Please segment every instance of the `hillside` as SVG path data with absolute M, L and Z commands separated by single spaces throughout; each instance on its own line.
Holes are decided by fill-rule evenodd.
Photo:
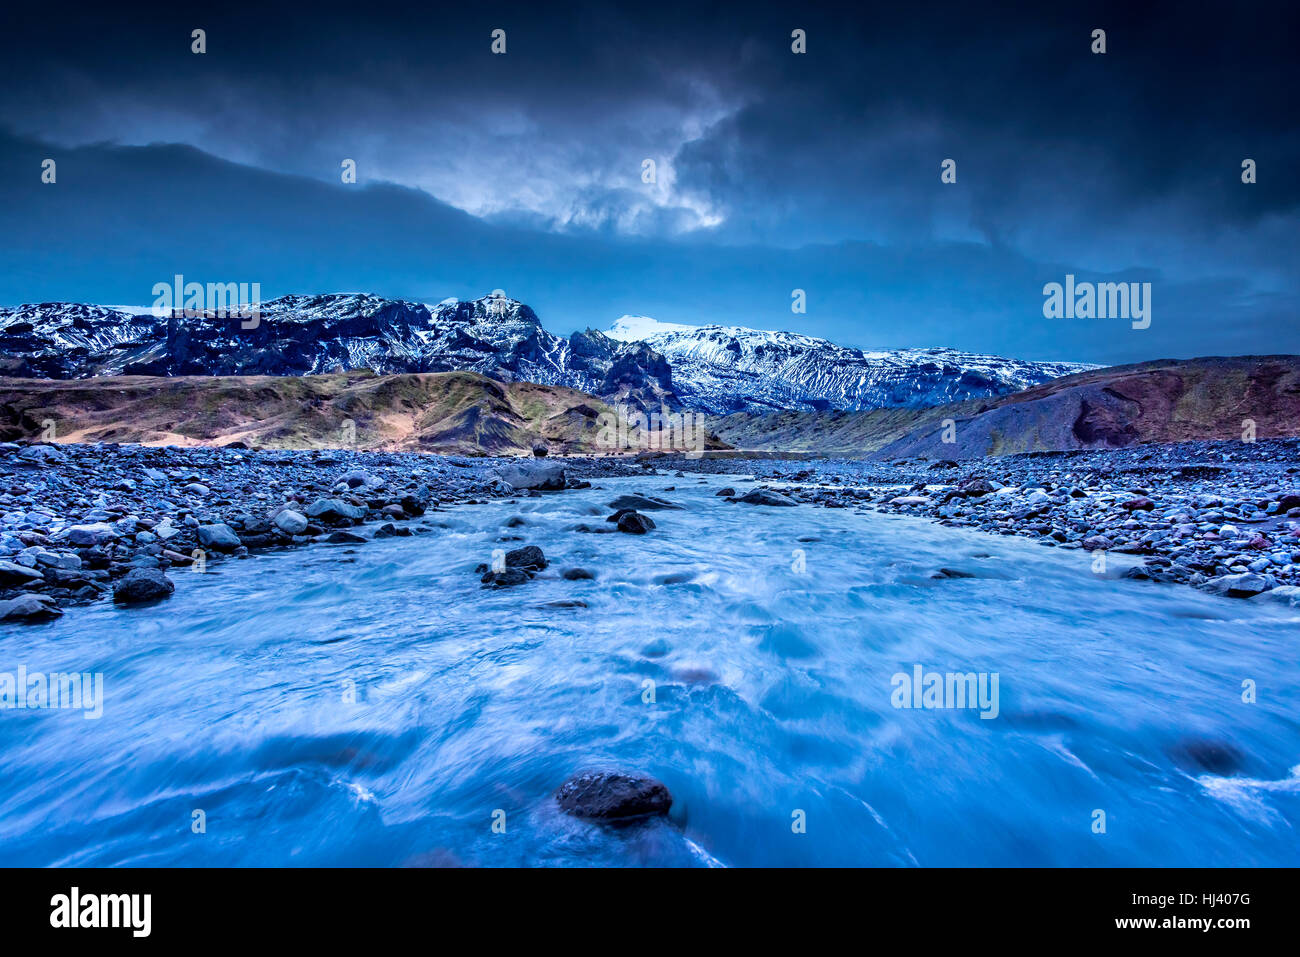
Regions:
M 596 447 L 597 417 L 610 409 L 598 399 L 567 388 L 526 383 L 503 383 L 473 372 L 389 375 L 357 372 L 325 375 L 184 377 L 118 376 L 69 381 L 0 379 L 0 440 L 37 440 L 50 420 L 59 442 L 133 442 L 151 445 L 220 445 L 235 442 L 280 449 L 349 446 L 354 428 L 356 449 L 415 450 L 467 454 L 528 452 L 539 439 L 555 454 L 604 451 Z

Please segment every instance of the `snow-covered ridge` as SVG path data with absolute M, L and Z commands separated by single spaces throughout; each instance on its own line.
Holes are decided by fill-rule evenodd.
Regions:
M 728 412 L 832 408 L 850 410 L 903 406 L 920 407 L 973 398 L 1007 394 L 1058 377 L 1096 367 L 1068 362 L 1033 362 L 939 348 L 866 352 L 807 335 L 734 326 L 662 323 L 645 316 L 624 316 L 615 322 L 606 335 L 626 342 L 637 337 L 665 356 L 672 367 L 675 389 L 685 405 L 720 414 Z
M 104 375 L 298 375 L 369 369 L 381 374 L 470 370 L 503 380 L 564 386 L 645 409 L 667 407 L 719 414 L 790 409 L 847 409 L 927 405 L 1004 394 L 1090 367 L 1072 363 L 1039 363 L 939 349 L 865 352 L 806 335 L 733 326 L 662 323 L 645 316 L 623 316 L 605 333 L 589 330 L 564 337 L 549 332 L 527 304 L 500 296 L 426 304 L 363 294 L 288 295 L 261 303 L 259 323 L 247 329 L 239 318 L 156 316 L 144 308 L 44 302 L 0 310 L 0 375 L 64 379 Z

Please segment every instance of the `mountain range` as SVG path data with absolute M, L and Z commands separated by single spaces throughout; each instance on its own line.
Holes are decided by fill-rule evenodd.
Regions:
M 260 304 L 257 322 L 214 314 L 157 316 L 149 309 L 55 302 L 0 309 L 0 376 L 73 380 L 98 376 L 305 375 L 368 370 L 381 374 L 473 371 L 501 381 L 563 386 L 642 410 L 666 408 L 712 413 L 915 407 L 1008 394 L 1089 367 L 1071 363 L 1032 362 L 939 349 L 865 352 L 806 335 L 717 325 L 685 326 L 625 315 L 606 332 L 589 329 L 563 337 L 547 331 L 529 305 L 497 294 L 470 301 L 451 299 L 432 305 L 362 294 L 286 295 Z

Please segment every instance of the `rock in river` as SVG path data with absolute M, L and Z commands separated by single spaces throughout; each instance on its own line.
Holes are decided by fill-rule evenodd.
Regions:
M 627 511 L 620 515 L 617 522 L 617 527 L 620 532 L 640 535 L 645 534 L 656 527 L 655 523 L 650 518 L 635 511 Z
M 579 774 L 565 782 L 554 794 L 561 810 L 574 816 L 612 821 L 625 821 L 666 814 L 672 805 L 672 798 L 666 786 L 657 780 L 645 775 L 632 775 L 615 772 L 593 771 Z
M 608 507 L 617 510 L 642 510 L 646 511 L 675 509 L 680 510 L 681 506 L 664 499 L 636 494 L 623 495 L 608 503 Z
M 53 604 L 52 600 L 43 596 L 25 595 L 14 599 L 0 602 L 0 621 L 14 621 L 33 623 L 52 620 L 63 614 L 62 610 Z
M 795 506 L 797 503 L 785 495 L 766 489 L 753 489 L 741 497 L 729 499 L 731 501 L 749 504 L 773 506 Z
M 116 584 L 113 594 L 114 602 L 122 604 L 136 604 L 164 599 L 170 596 L 174 590 L 174 583 L 158 569 L 150 568 L 135 568 Z

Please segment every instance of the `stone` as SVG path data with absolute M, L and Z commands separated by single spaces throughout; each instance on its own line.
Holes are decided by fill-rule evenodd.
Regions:
M 652 519 L 635 511 L 629 511 L 622 514 L 618 519 L 616 526 L 619 532 L 641 535 L 645 534 L 656 527 Z
M 33 568 L 8 561 L 0 561 L 0 586 L 17 586 L 22 587 L 30 584 L 44 581 L 43 574 Z
M 546 568 L 548 563 L 542 550 L 538 546 L 529 545 L 507 552 L 505 556 L 505 563 L 507 568 L 518 568 L 528 570 L 541 570 Z
M 738 498 L 732 498 L 731 501 L 748 504 L 772 506 L 779 506 L 792 507 L 798 503 L 781 493 L 765 489 L 753 489 Z
M 104 523 L 93 523 L 95 524 L 73 525 L 66 529 L 63 536 L 70 544 L 78 546 L 90 546 L 103 544 L 114 540 L 117 536 L 116 530 Z
M 305 516 L 329 524 L 335 524 L 359 520 L 365 517 L 365 509 L 337 499 L 318 499 L 306 508 Z
M 681 506 L 664 499 L 636 494 L 623 495 L 608 503 L 608 507 L 616 510 L 638 510 L 642 511 L 665 510 L 681 510 Z
M 113 595 L 113 601 L 120 604 L 138 604 L 162 600 L 171 596 L 175 587 L 173 582 L 157 568 L 134 568 L 115 585 Z
M 554 794 L 561 811 L 576 817 L 615 822 L 636 820 L 667 814 L 672 804 L 672 797 L 665 785 L 650 776 L 606 771 L 590 771 L 579 774 L 565 782 Z
M 45 596 L 25 595 L 11 600 L 0 601 L 0 621 L 31 623 L 37 623 L 52 620 L 59 617 L 63 614 L 62 610 Z
M 291 536 L 304 534 L 309 524 L 305 516 L 298 512 L 291 509 L 284 509 L 275 516 L 274 521 L 275 526 L 283 533 Z
M 516 489 L 535 489 L 545 491 L 558 491 L 566 488 L 565 468 L 557 462 L 507 466 L 497 473 L 498 479 Z
M 1231 574 L 1210 579 L 1205 587 L 1212 592 L 1234 598 L 1249 598 L 1268 590 L 1268 583 L 1262 575 L 1255 573 L 1247 572 L 1238 574 Z
M 239 537 L 230 526 L 223 523 L 201 525 L 196 532 L 198 542 L 201 547 L 217 551 L 232 551 L 242 545 Z

